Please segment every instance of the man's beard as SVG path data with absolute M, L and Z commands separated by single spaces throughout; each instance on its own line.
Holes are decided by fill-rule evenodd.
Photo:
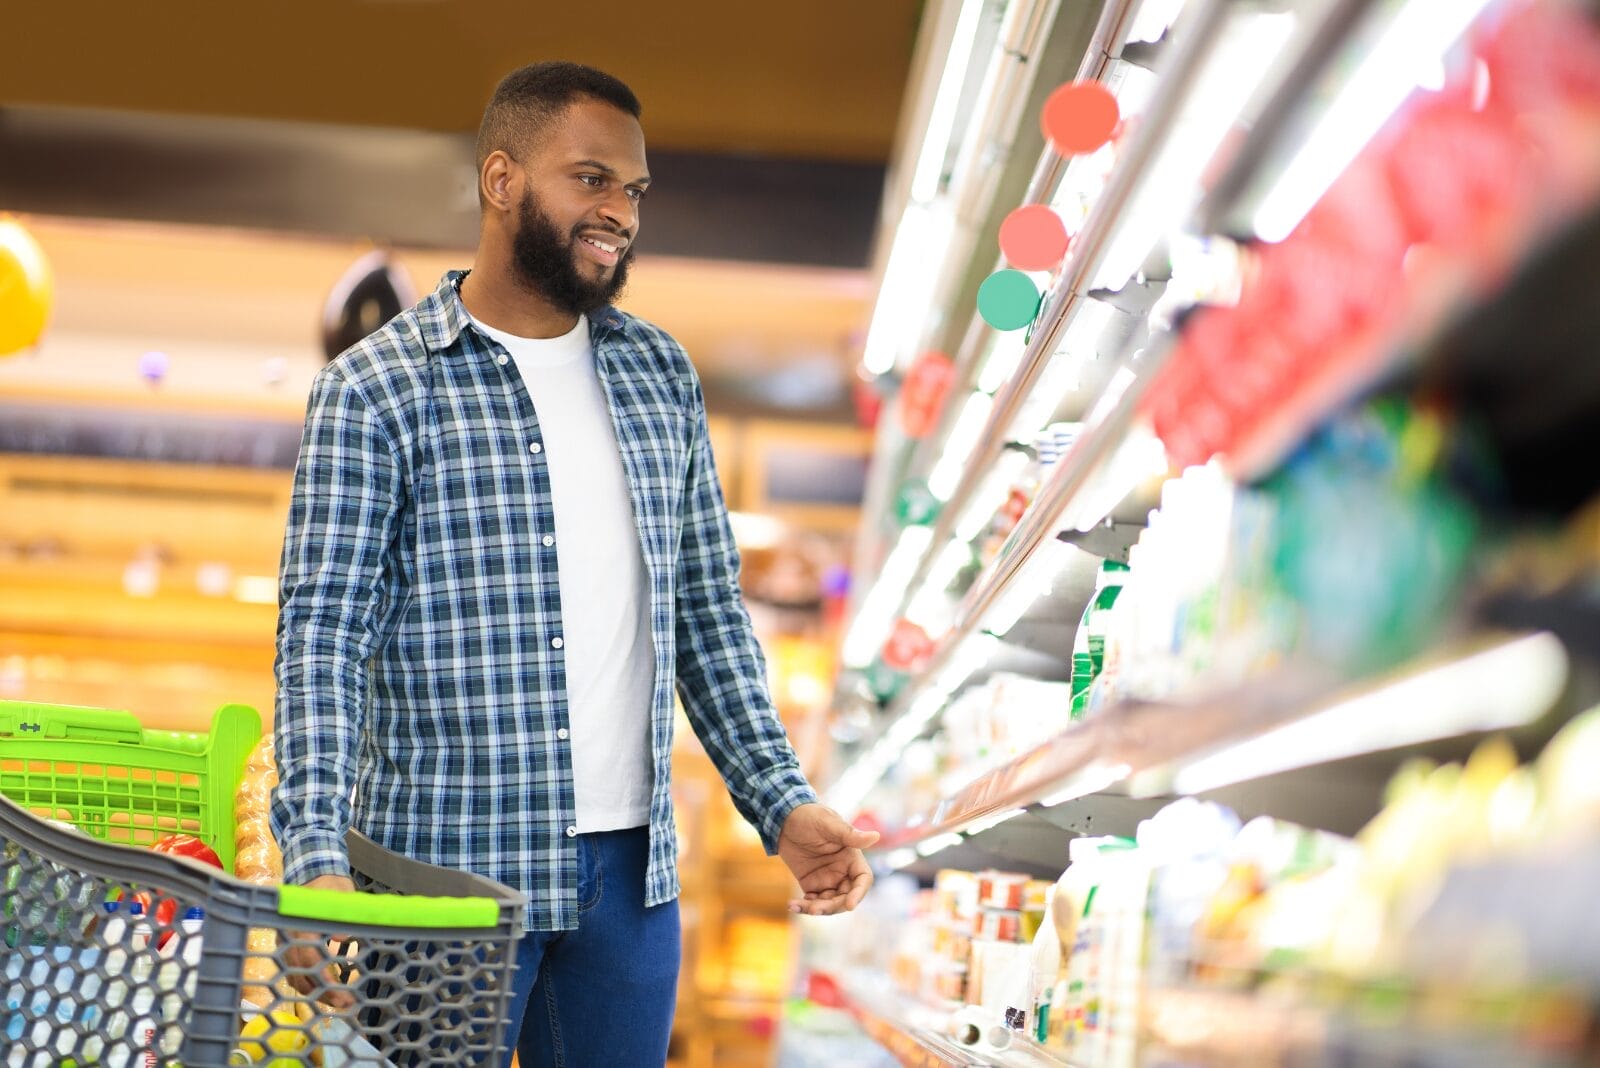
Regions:
M 512 263 L 520 282 L 563 311 L 583 315 L 612 303 L 625 286 L 632 255 L 631 245 L 623 254 L 609 276 L 598 280 L 590 280 L 580 273 L 576 258 L 579 232 L 596 230 L 593 226 L 576 226 L 571 234 L 563 237 L 552 220 L 536 204 L 531 192 L 527 190 L 520 205 L 518 229 L 514 238 Z

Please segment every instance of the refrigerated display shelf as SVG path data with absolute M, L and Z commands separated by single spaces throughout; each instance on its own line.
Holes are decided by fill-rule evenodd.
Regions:
M 1095 482 L 1141 422 L 1139 401 L 1158 377 L 1179 335 L 1163 332 L 1152 339 L 1118 395 L 1101 398 L 1094 419 L 1055 468 L 1036 499 L 994 561 L 982 571 L 962 599 L 949 630 L 936 642 L 932 655 L 889 706 L 881 739 L 944 671 L 962 644 L 981 631 L 985 616 L 1006 596 L 1037 551 L 1052 538 L 1079 545 L 1094 554 L 1117 558 L 1094 539 L 1121 544 L 1128 532 L 1101 531 L 1104 524 L 1080 533 L 1062 519 Z M 1343 404 L 1386 379 L 1417 368 L 1432 342 L 1456 330 L 1472 292 L 1460 278 L 1452 289 L 1441 288 L 1411 322 L 1406 336 L 1369 336 L 1373 356 L 1362 363 L 1336 366 L 1264 427 L 1245 452 L 1231 459 L 1228 466 L 1238 475 L 1262 475 Z M 1541 270 L 1550 247 L 1548 231 L 1537 230 L 1528 235 L 1520 247 L 1505 253 L 1508 273 L 1498 279 L 1494 295 L 1482 296 L 1482 307 L 1490 307 L 1521 280 Z M 1563 611 L 1548 624 L 1577 640 L 1573 648 L 1583 649 L 1594 627 L 1592 607 L 1585 602 L 1583 612 Z M 1350 680 L 1327 679 L 1289 681 L 1287 672 L 1283 681 L 1273 679 L 1267 686 L 1300 686 L 1276 697 L 1302 702 Z M 1506 626 L 1539 626 L 1536 619 L 1496 603 L 1486 622 Z
M 1427 367 L 1443 383 L 1452 378 L 1452 354 L 1437 352 L 1440 342 L 1449 340 L 1469 314 L 1492 312 L 1518 280 L 1534 275 L 1556 249 L 1552 244 L 1561 227 L 1577 216 L 1563 211 L 1546 217 L 1527 217 L 1497 241 L 1477 250 L 1468 272 L 1445 272 L 1410 306 L 1402 321 L 1353 337 L 1341 346 L 1353 357 L 1328 360 L 1327 366 L 1279 405 L 1268 419 L 1223 461 L 1231 475 L 1243 482 L 1259 478 L 1277 469 L 1309 433 L 1352 400 Z M 1600 195 L 1599 167 L 1589 178 L 1588 200 Z
M 837 983 L 846 1007 L 869 1036 L 889 1050 L 905 1068 L 1076 1068 L 1019 1034 L 1014 1036 L 1006 1049 L 996 1051 L 965 1046 L 947 1036 L 942 1026 L 959 1006 L 929 1006 L 897 992 L 886 975 L 857 975 Z
M 1308 667 L 1287 668 L 1247 684 L 1198 699 L 1182 701 L 1126 701 L 1075 723 L 1046 743 L 978 777 L 932 809 L 885 833 L 875 850 L 910 849 L 939 835 L 955 834 L 1005 814 L 1041 805 L 1051 807 L 1113 789 L 1137 799 L 1206 791 L 1273 774 L 1437 740 L 1524 726 L 1539 719 L 1558 698 L 1567 678 L 1567 654 L 1554 636 L 1543 633 L 1468 637 L 1392 671 L 1352 684 L 1327 671 Z M 1442 688 L 1454 696 L 1453 701 L 1427 700 Z M 1297 730 L 1305 747 L 1291 754 L 1293 739 Z M 1408 715 L 1389 715 L 1391 708 L 1414 706 Z
M 942 547 L 954 536 L 956 525 L 1003 451 L 1011 427 L 1035 387 L 1042 381 L 1071 318 L 1090 300 L 1093 281 L 1117 233 L 1119 218 L 1149 180 L 1149 168 L 1181 111 L 1184 95 L 1200 72 L 1206 49 L 1220 30 L 1226 6 L 1222 0 L 1209 4 L 1194 36 L 1176 48 L 1160 89 L 1134 129 L 1079 232 L 1075 234 L 1055 284 L 1042 297 L 1042 307 L 1014 371 L 997 392 L 974 451 L 962 466 L 962 474 L 934 524 L 928 549 L 920 556 L 895 614 L 928 576 Z M 1092 49 L 1080 72 L 1080 78 L 1103 80 L 1114 58 L 1110 50 L 1128 31 L 1132 5 L 1114 1 L 1105 5 Z M 1051 183 L 1065 166 L 1060 156 L 1046 145 L 1022 204 L 1046 202 Z M 967 339 L 983 337 L 976 319 Z
M 1299 1002 L 1285 995 L 1199 987 L 1153 991 L 1147 1007 L 1145 1033 L 1152 1057 L 1199 1068 L 1219 1068 L 1244 1062 L 1298 1065 L 1310 1068 L 1347 1064 L 1413 1066 L 1420 1068 L 1495 1068 L 1512 1064 L 1524 1068 L 1574 1068 L 1580 1061 L 1587 1011 L 1552 990 L 1532 1019 L 1545 1023 L 1545 1034 L 1531 1033 L 1522 1040 L 1486 1025 L 1481 1033 L 1447 1034 L 1426 1025 L 1408 1031 L 1397 1016 L 1394 992 L 1374 992 L 1372 1012 L 1345 1011 Z M 1504 1021 L 1504 1006 L 1489 998 L 1480 1008 L 1484 1020 Z M 1445 1003 L 1434 1000 L 1433 1012 L 1441 1012 Z
M 1114 296 L 1094 288 L 1097 275 L 1124 221 L 1123 216 L 1153 178 L 1152 170 L 1169 136 L 1183 119 L 1186 96 L 1204 72 L 1208 53 L 1224 32 L 1233 9 L 1232 0 L 1215 0 L 1197 7 L 1189 34 L 1175 41 L 1167 38 L 1137 55 L 1123 55 L 1140 6 L 1132 0 L 1104 0 L 1076 80 L 1105 82 L 1113 76 L 1119 62 L 1150 62 L 1153 52 L 1161 52 L 1161 83 L 1136 122 L 1131 122 L 1117 160 L 1076 235 L 1052 285 L 1042 296 L 1041 310 L 1014 369 L 997 391 L 976 447 L 962 466 L 962 474 L 934 524 L 929 546 L 917 559 L 895 613 L 896 617 L 926 576 L 1003 449 L 1013 423 L 1056 355 L 1056 346 L 1073 316 L 1094 297 Z M 1020 204 L 1046 203 L 1069 162 L 1045 144 Z M 958 377 L 965 381 L 989 331 L 975 315 L 957 351 Z M 912 468 L 926 469 L 953 423 L 959 405 L 951 404 L 940 418 L 940 430 L 922 443 Z M 1236 159 L 1232 170 L 1249 170 Z M 1139 287 L 1131 280 L 1123 292 Z
M 1481 239 L 1469 269 L 1437 270 L 1404 316 L 1347 342 L 1355 357 L 1332 361 L 1282 404 L 1225 459 L 1230 472 L 1247 479 L 1269 472 L 1315 427 L 1352 398 L 1421 363 L 1468 306 L 1528 270 L 1572 212 L 1596 194 L 1600 168 L 1575 174 L 1559 211 L 1547 203 L 1526 209 L 1534 214 L 1499 226 Z M 900 600 L 901 609 L 915 597 L 953 531 L 954 524 L 994 460 L 1021 395 L 1034 385 L 1065 319 L 1087 293 L 1078 293 L 1115 221 L 1115 207 L 1140 178 L 1141 152 L 1159 143 L 1158 129 L 1171 117 L 1183 78 L 1199 60 L 1179 49 L 1140 128 L 1151 140 L 1128 145 L 1063 268 L 1063 280 L 1048 294 L 1038 327 L 1012 378 L 997 392 L 991 417 L 953 495 L 938 519 Z M 1248 199 L 1247 188 L 1264 173 L 1281 167 L 1295 128 L 1294 109 L 1317 107 L 1317 94 L 1308 90 L 1321 78 L 1339 78 L 1341 50 L 1361 47 L 1352 20 L 1333 19 L 1285 64 L 1284 91 L 1270 106 L 1271 127 L 1247 137 L 1193 217 L 1199 233 L 1233 232 L 1227 222 Z M 1227 3 L 1207 5 L 1207 19 L 1197 19 L 1192 47 L 1198 55 L 1217 30 Z M 963 604 L 991 602 L 1005 587 L 1003 571 L 980 578 L 977 598 L 970 597 Z M 1120 22 L 1115 3 L 1105 6 L 1095 40 L 1102 54 Z M 1136 394 L 1161 373 L 1148 353 L 1137 369 Z M 938 647 L 942 659 L 967 633 L 958 626 Z M 1032 513 L 1044 511 L 1043 493 L 1023 522 L 1042 527 Z M 1155 338 L 1150 349 L 1173 345 L 1174 335 Z M 1087 76 L 1096 76 L 1093 48 L 1083 67 Z M 904 709 L 920 687 L 913 684 L 898 703 Z

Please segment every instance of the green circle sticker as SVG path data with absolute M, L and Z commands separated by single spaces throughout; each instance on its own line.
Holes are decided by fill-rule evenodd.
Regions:
M 906 525 L 924 526 L 932 523 L 940 511 L 940 502 L 930 491 L 925 481 L 919 480 L 911 480 L 901 485 L 895 500 L 895 514 L 901 524 Z
M 1034 282 L 1026 273 L 1012 269 L 1004 269 L 995 272 L 981 284 L 977 297 L 978 310 L 986 322 L 997 330 L 1010 331 L 1024 328 L 1031 324 L 1037 314 L 1041 301 L 1041 295 Z

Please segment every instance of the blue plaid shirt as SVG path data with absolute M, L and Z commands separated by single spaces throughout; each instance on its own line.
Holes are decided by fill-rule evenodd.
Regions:
M 538 418 L 514 360 L 471 325 L 458 293 L 464 272 L 450 272 L 431 295 L 331 363 L 316 378 L 311 393 L 283 548 L 277 645 L 276 752 L 281 776 L 271 812 L 289 883 L 348 870 L 343 835 L 352 824 L 391 850 L 432 863 L 481 873 L 526 892 L 532 931 L 576 928 L 578 867 L 574 798 L 557 563 L 560 544 L 545 548 L 540 537 L 557 529 Z M 676 843 L 670 787 L 674 687 L 742 815 L 757 828 L 770 854 L 792 808 L 817 799 L 801 773 L 768 694 L 764 660 L 740 597 L 738 558 L 712 457 L 699 378 L 680 345 L 644 321 L 609 308 L 590 316 L 597 373 L 608 400 L 648 576 L 655 683 L 650 712 L 654 769 L 646 900 L 652 906 L 677 896 Z

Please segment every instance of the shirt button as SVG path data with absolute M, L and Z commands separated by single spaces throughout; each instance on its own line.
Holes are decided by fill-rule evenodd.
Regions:
M 555 540 L 553 536 L 548 534 L 542 537 L 542 544 L 547 547 L 553 546 Z
M 564 640 L 560 637 L 555 637 L 551 643 L 553 648 L 560 649 L 564 647 Z
M 539 441 L 530 442 L 529 451 L 534 454 L 538 454 L 542 452 L 542 445 Z
M 578 832 L 576 826 L 568 826 L 565 833 L 567 837 L 571 838 L 576 836 Z
M 505 366 L 509 361 L 509 357 L 504 354 L 500 354 L 497 358 L 497 363 L 502 366 Z
M 565 727 L 557 730 L 557 739 L 566 740 L 569 736 L 569 731 Z

